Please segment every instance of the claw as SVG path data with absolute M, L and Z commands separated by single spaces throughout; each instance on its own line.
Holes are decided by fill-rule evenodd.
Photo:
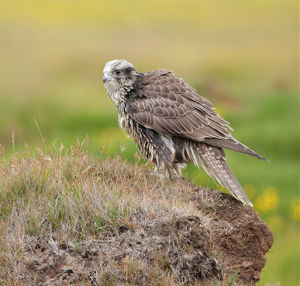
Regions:
M 162 179 L 166 178 L 167 177 L 159 172 L 151 172 L 151 175 L 154 175 L 159 178 Z

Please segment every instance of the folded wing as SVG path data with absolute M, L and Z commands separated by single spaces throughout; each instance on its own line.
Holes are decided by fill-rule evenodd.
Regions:
M 144 74 L 138 81 L 135 91 L 135 95 L 129 98 L 126 107 L 127 111 L 132 118 L 142 125 L 163 134 L 175 135 L 181 137 L 190 139 L 199 142 L 203 142 L 215 146 L 227 148 L 263 159 L 264 158 L 236 140 L 231 135 L 228 130 L 230 128 L 229 123 L 222 118 L 214 111 L 214 107 L 210 101 L 196 93 L 196 91 L 181 79 L 175 76 L 171 71 L 163 70 L 157 70 Z

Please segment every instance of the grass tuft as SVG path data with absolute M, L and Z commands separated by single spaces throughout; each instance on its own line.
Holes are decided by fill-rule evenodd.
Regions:
M 250 282 L 258 277 L 244 276 L 241 271 L 237 277 L 230 270 L 232 261 L 224 259 L 222 247 L 217 245 L 217 241 L 227 244 L 227 222 L 223 221 L 228 206 L 245 215 L 244 219 L 255 218 L 255 223 L 265 231 L 264 236 L 271 239 L 264 248 L 262 254 L 257 254 L 261 269 L 264 263 L 263 255 L 272 244 L 272 236 L 253 210 L 244 206 L 232 198 L 217 191 L 201 189 L 193 186 L 187 179 L 162 180 L 150 175 L 148 168 L 141 163 L 129 164 L 122 160 L 120 156 L 111 159 L 102 153 L 98 158 L 89 153 L 87 143 L 83 142 L 69 148 L 44 145 L 43 150 L 37 149 L 35 153 L 14 154 L 11 158 L 0 161 L 0 199 L 1 230 L 0 235 L 0 271 L 1 283 L 20 284 L 58 285 L 63 281 L 80 285 L 160 285 L 200 285 L 204 281 L 215 281 L 227 279 L 229 285 L 240 279 Z M 242 230 L 241 243 L 247 243 L 247 234 Z

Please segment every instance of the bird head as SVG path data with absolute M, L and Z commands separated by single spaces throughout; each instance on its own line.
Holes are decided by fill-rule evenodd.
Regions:
M 125 93 L 133 89 L 134 84 L 139 73 L 137 72 L 132 64 L 125 60 L 113 60 L 106 63 L 104 67 L 103 74 L 103 83 L 109 94 L 114 93 L 122 88 Z

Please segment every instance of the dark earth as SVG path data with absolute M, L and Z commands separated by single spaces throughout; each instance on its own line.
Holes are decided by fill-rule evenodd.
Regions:
M 151 220 L 142 210 L 138 211 L 126 225 L 120 226 L 117 232 L 106 233 L 80 242 L 76 245 L 60 238 L 27 236 L 26 241 L 25 258 L 20 266 L 19 279 L 24 285 L 169 285 L 211 285 L 210 281 L 223 281 L 221 285 L 226 285 L 227 279 L 234 277 L 243 284 L 253 284 L 259 280 L 260 273 L 265 264 L 266 260 L 264 256 L 272 246 L 273 238 L 272 232 L 253 209 L 239 202 L 230 196 L 215 190 L 194 187 L 191 202 L 202 211 L 204 217 L 188 216 L 166 217 L 162 220 Z M 166 272 L 176 276 L 176 284 L 169 284 L 157 278 L 159 272 Z M 205 205 L 202 204 L 205 196 Z

